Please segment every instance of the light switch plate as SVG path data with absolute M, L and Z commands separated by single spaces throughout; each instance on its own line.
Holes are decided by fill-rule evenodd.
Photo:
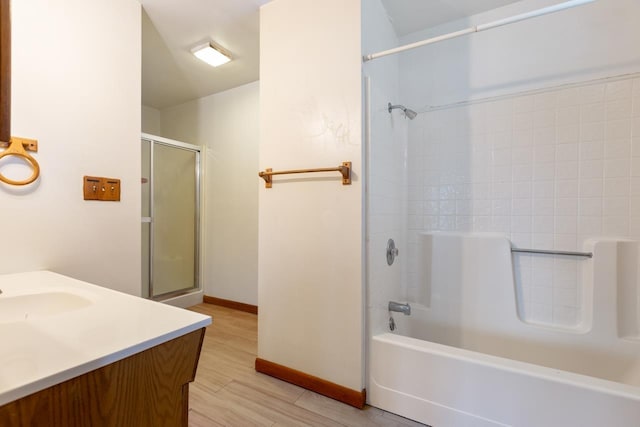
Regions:
M 104 191 L 102 193 L 103 198 L 100 200 L 109 201 L 120 201 L 120 195 L 121 191 L 120 180 L 112 178 L 103 178 Z
M 120 201 L 121 187 L 120 179 L 102 177 L 84 176 L 83 181 L 83 188 L 84 200 L 111 201 Z
M 83 181 L 83 186 L 84 200 L 99 200 L 101 185 L 101 179 L 98 177 L 84 176 Z

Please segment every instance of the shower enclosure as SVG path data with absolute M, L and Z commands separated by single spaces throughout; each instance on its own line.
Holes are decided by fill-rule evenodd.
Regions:
M 199 248 L 200 222 L 200 147 L 143 133 L 141 140 L 142 147 L 142 262 L 143 296 L 157 300 L 164 300 L 200 290 L 200 252 Z

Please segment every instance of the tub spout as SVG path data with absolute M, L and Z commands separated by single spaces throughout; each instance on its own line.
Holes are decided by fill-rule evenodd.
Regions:
M 399 312 L 404 314 L 405 315 L 410 315 L 411 313 L 411 308 L 409 304 L 405 302 L 405 304 L 392 301 L 390 301 L 388 305 L 388 310 L 391 312 Z

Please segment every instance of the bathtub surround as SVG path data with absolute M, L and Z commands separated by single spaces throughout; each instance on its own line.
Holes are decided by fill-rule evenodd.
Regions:
M 628 0 L 593 2 L 582 7 L 398 54 L 398 74 L 378 75 L 365 64 L 370 102 L 368 238 L 369 368 L 369 403 L 433 425 L 636 425 L 640 409 L 638 366 L 638 248 L 640 216 L 635 208 L 638 184 L 634 167 L 640 120 L 637 113 L 640 60 L 636 47 L 640 34 L 634 18 L 640 15 L 640 3 Z M 545 0 L 526 0 L 465 19 L 402 37 L 399 45 L 559 3 Z M 395 116 L 375 115 L 381 104 L 375 93 L 398 83 L 400 96 L 382 101 L 406 105 L 420 113 L 399 136 L 393 133 Z M 510 247 L 594 252 L 593 258 L 510 253 Z M 382 255 L 388 237 L 397 241 L 404 264 L 396 276 Z M 388 334 L 388 301 L 411 303 L 411 317 L 392 312 L 396 327 L 395 334 Z M 465 240 L 501 238 L 500 253 Z M 501 383 L 506 394 L 489 402 L 478 397 L 490 382 L 499 396 Z M 425 233 L 435 236 L 457 235 L 461 239 L 449 246 L 424 238 Z M 471 366 L 491 366 L 477 389 Z M 386 180 L 377 178 L 392 169 L 394 155 L 404 160 Z M 531 400 L 549 410 L 528 414 Z M 516 372 L 528 381 L 535 377 L 535 388 L 511 376 Z M 375 13 L 376 2 L 367 3 L 364 15 Z M 479 262 L 476 270 L 464 267 L 470 259 Z M 456 383 L 456 372 L 466 372 L 462 383 Z M 454 259 L 456 264 L 445 274 L 442 268 Z M 388 369 L 397 360 L 407 361 L 396 369 Z M 376 164 L 376 152 L 385 153 L 384 160 Z M 375 30 L 379 36 L 384 21 L 381 17 Z M 394 46 L 378 46 L 364 52 L 373 52 Z M 480 279 L 484 268 L 490 276 L 484 283 Z M 399 240 L 393 225 L 400 224 Z
M 411 140 L 409 171 L 412 176 L 422 177 L 421 183 L 411 183 L 409 190 L 412 213 L 409 217 L 410 230 L 497 232 L 507 234 L 515 247 L 572 251 L 584 251 L 585 242 L 592 237 L 640 240 L 640 211 L 634 207 L 640 204 L 640 179 L 634 168 L 640 152 L 634 141 L 640 140 L 640 98 L 634 98 L 634 93 L 640 93 L 640 77 L 631 77 L 546 91 L 423 114 L 418 120 L 416 134 L 421 136 Z M 583 258 L 524 254 L 514 254 L 520 318 L 528 322 L 578 329 L 585 320 Z M 409 287 L 415 301 L 420 290 L 416 275 L 422 261 L 414 257 L 409 268 Z M 409 253 L 417 254 L 418 241 L 414 239 L 409 247 Z
M 418 230 L 501 232 L 509 235 L 515 247 L 580 251 L 585 240 L 591 237 L 639 238 L 638 213 L 633 210 L 638 184 L 632 166 L 634 157 L 640 155 L 632 150 L 639 133 L 636 94 L 640 87 L 640 60 L 633 40 L 640 40 L 640 31 L 631 17 L 640 14 L 640 3 L 624 0 L 595 3 L 468 37 L 464 40 L 454 40 L 400 54 L 402 102 L 420 106 L 422 113 L 410 125 L 408 155 L 408 227 L 410 234 Z M 579 327 L 584 315 L 580 258 L 514 254 L 520 318 L 528 322 L 572 328 Z M 474 25 L 549 5 L 547 1 L 524 1 L 469 18 Z M 416 282 L 420 261 L 413 257 L 408 268 L 409 299 L 419 299 L 420 287 Z M 459 21 L 403 37 L 402 43 L 467 24 Z M 416 255 L 418 242 L 411 236 L 407 252 Z M 427 106 L 445 106 L 432 111 Z
M 326 381 L 360 394 L 363 388 L 363 298 L 361 256 L 362 248 L 362 183 L 360 35 L 360 1 L 352 0 L 275 0 L 261 8 L 260 143 L 260 166 L 254 172 L 268 168 L 283 170 L 333 166 L 351 160 L 353 167 L 352 186 L 340 186 L 340 176 L 275 177 L 273 188 L 266 190 L 262 181 L 259 190 L 259 258 L 258 275 L 259 325 L 258 358 Z
M 585 243 L 585 248 L 594 253 L 593 259 L 584 260 L 580 267 L 585 285 L 585 316 L 579 327 L 569 331 L 557 326 L 535 327 L 521 321 L 517 313 L 515 279 L 511 266 L 510 240 L 503 235 L 488 233 L 436 233 L 419 233 L 420 246 L 419 255 L 429 267 L 423 274 L 422 280 L 431 297 L 425 304 L 414 304 L 412 318 L 403 330 L 401 323 L 398 331 L 415 338 L 580 374 L 636 387 L 640 387 L 640 336 L 637 319 L 638 301 L 630 291 L 638 286 L 638 243 L 593 239 Z M 617 295 L 629 296 L 629 300 L 623 299 L 618 300 Z
M 2 238 L 5 249 L 0 261 L 0 273 L 48 269 L 135 295 L 140 295 L 140 151 L 139 144 L 140 122 L 140 3 L 134 0 L 117 0 L 105 2 L 88 2 L 80 0 L 12 1 L 13 34 L 12 131 L 14 135 L 30 136 L 39 140 L 38 160 L 42 175 L 36 184 L 19 189 L 0 186 L 0 219 L 3 224 L 20 224 L 4 228 Z M 84 175 L 120 177 L 122 184 L 122 200 L 117 203 L 95 203 L 82 201 L 82 179 Z M 42 49 L 44 40 L 48 48 Z

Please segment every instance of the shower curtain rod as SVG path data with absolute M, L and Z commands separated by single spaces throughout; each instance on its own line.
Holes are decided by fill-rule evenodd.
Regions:
M 488 23 L 470 27 L 466 29 L 435 37 L 383 51 L 363 56 L 363 62 L 365 62 L 389 55 L 405 51 L 446 40 L 456 38 L 464 35 L 483 31 L 510 24 L 552 13 L 579 6 L 596 1 L 594 0 L 571 0 L 559 4 L 524 13 L 510 17 L 498 20 Z

